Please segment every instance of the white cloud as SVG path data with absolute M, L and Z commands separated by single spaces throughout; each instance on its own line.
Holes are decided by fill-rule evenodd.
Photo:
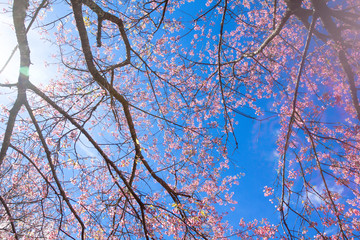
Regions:
M 322 184 L 316 185 L 313 188 L 315 191 L 310 190 L 307 196 L 309 201 L 316 207 L 320 206 L 323 202 L 324 203 L 323 199 L 318 195 L 320 194 L 323 196 L 326 190 L 325 191 L 325 187 L 324 183 L 320 183 Z M 333 184 L 334 185 L 329 186 L 329 190 L 333 193 L 337 193 L 341 195 L 343 193 L 344 189 L 342 186 L 337 185 Z

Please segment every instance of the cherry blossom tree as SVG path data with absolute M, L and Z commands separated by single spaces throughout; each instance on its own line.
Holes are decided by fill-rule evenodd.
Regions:
M 13 0 L 3 9 L 3 13 L 12 17 L 20 59 L 18 80 L 1 79 L 0 89 L 15 89 L 14 101 L 1 107 L 2 142 L 0 153 L 0 235 L 2 239 L 232 239 L 272 238 L 295 239 L 357 239 L 360 233 L 360 124 L 359 87 L 360 13 L 358 1 L 348 0 L 222 1 L 145 1 L 109 1 L 77 0 L 63 1 Z M 274 204 L 279 215 L 278 223 L 261 218 L 248 223 L 239 217 L 237 226 L 231 226 L 217 206 L 238 207 L 231 189 L 241 176 L 228 174 L 229 156 L 243 139 L 234 132 L 240 118 L 250 118 L 257 122 L 276 118 L 280 125 L 277 142 L 278 160 L 278 179 L 275 185 L 264 186 L 264 193 Z M 40 85 L 32 75 L 31 57 L 36 54 L 28 40 L 29 29 L 35 29 L 56 49 L 50 62 L 56 61 L 58 72 L 49 74 L 48 84 Z

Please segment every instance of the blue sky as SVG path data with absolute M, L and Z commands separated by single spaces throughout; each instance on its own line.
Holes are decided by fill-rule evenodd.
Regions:
M 276 200 L 274 204 L 270 203 L 269 197 L 265 197 L 263 192 L 264 186 L 274 186 L 277 182 L 277 165 L 279 158 L 276 149 L 277 147 L 276 142 L 278 133 L 280 126 L 276 117 L 261 121 L 253 120 L 237 114 L 235 120 L 239 122 L 235 127 L 235 132 L 238 142 L 238 147 L 234 152 L 233 148 L 229 147 L 230 169 L 222 175 L 236 175 L 244 172 L 244 176 L 240 178 L 238 186 L 233 186 L 234 198 L 238 203 L 234 211 L 230 210 L 231 204 L 225 207 L 218 205 L 218 211 L 228 211 L 227 219 L 235 228 L 242 217 L 247 221 L 258 219 L 267 218 L 273 224 L 279 224 L 279 213 L 275 210 Z M 44 60 L 52 61 L 50 54 L 54 51 L 59 51 L 56 47 L 48 45 L 44 46 L 35 31 L 31 31 L 29 35 L 31 49 L 32 53 L 31 57 L 33 64 L 30 70 L 30 79 L 38 85 L 42 83 L 46 84 L 54 72 L 54 68 L 44 68 Z M 3 35 L 0 39 L 0 47 L 5 56 L 9 55 L 10 50 L 15 46 L 15 39 L 12 31 L 8 30 L 1 31 L 6 28 L 3 25 L 0 30 Z M 17 74 L 9 75 L 17 72 L 18 55 L 15 55 L 13 62 L 8 68 L 6 74 L 1 76 L 1 83 L 5 79 L 17 78 Z M 192 14 L 199 10 L 195 7 L 194 3 L 189 3 L 183 10 Z M 62 16 L 66 10 L 55 5 L 54 8 L 54 14 L 58 16 Z M 78 145 L 85 154 L 91 155 L 91 151 L 86 153 L 86 140 L 84 146 Z M 271 100 L 262 102 L 262 107 L 267 108 Z M 219 25 L 214 25 L 213 30 L 215 35 L 219 30 Z M 245 108 L 244 112 L 254 117 L 253 112 Z M 190 39 L 195 32 L 189 32 L 191 33 L 182 40 Z M 6 102 L 6 96 L 0 95 L 2 103 Z M 231 30 L 232 26 L 229 24 L 225 26 L 225 30 Z M 233 140 L 231 140 L 229 146 L 235 146 Z M 9 21 L 0 15 L 2 21 Z M 314 178 L 314 184 L 321 182 Z M 192 20 L 186 18 L 187 15 L 183 15 L 185 20 Z M 156 35 L 161 36 L 161 29 Z M 5 39 L 6 31 L 10 34 Z M 0 59 L 0 66 L 1 66 L 4 59 Z M 219 119 L 220 125 L 224 121 Z M 316 202 L 316 196 L 314 196 L 314 202 Z M 342 192 L 341 188 L 336 191 Z M 184 33 L 189 30 L 185 28 Z M 318 189 L 322 189 L 321 184 Z M 219 18 L 214 20 L 218 22 Z M 13 42 L 12 46 L 9 42 Z M 200 41 L 197 45 L 201 45 Z
M 262 121 L 257 121 L 237 114 L 235 120 L 239 123 L 234 126 L 235 130 L 235 134 L 238 142 L 238 148 L 234 150 L 235 145 L 232 137 L 230 133 L 231 140 L 229 146 L 229 170 L 223 174 L 235 175 L 241 173 L 245 174 L 240 178 L 238 186 L 234 185 L 231 190 L 234 192 L 234 198 L 238 203 L 234 211 L 230 211 L 228 207 L 219 207 L 219 209 L 224 209 L 229 213 L 226 219 L 230 221 L 233 226 L 237 226 L 241 217 L 246 221 L 250 221 L 257 219 L 267 218 L 272 224 L 279 224 L 279 214 L 276 210 L 274 204 L 270 203 L 269 197 L 265 197 L 263 192 L 264 186 L 273 186 L 276 181 L 277 175 L 276 169 L 279 158 L 276 148 L 277 135 L 280 128 L 277 117 Z M 200 8 L 206 9 L 205 6 L 206 0 L 201 5 L 201 1 L 197 1 L 196 3 L 192 2 L 185 5 L 182 10 L 194 16 L 198 14 Z M 214 18 L 206 18 L 217 23 L 211 28 L 216 36 L 220 31 L 221 14 Z M 186 21 L 194 20 L 181 11 L 177 13 L 173 15 L 181 17 Z M 227 21 L 223 31 L 231 31 L 234 27 L 231 21 Z M 251 116 L 255 116 L 254 112 L 245 107 L 241 111 Z M 199 32 L 192 31 L 184 38 L 191 40 L 194 33 L 195 34 Z M 265 108 L 269 105 L 269 101 L 264 100 L 262 104 Z M 200 25 L 207 25 L 210 21 L 199 21 Z M 197 42 L 199 49 L 203 42 Z M 188 28 L 183 31 L 188 33 Z M 212 13 L 210 16 L 215 17 Z M 217 3 L 214 0 L 213 4 Z
M 273 204 L 269 203 L 269 198 L 264 197 L 262 188 L 266 185 L 271 186 L 276 180 L 276 164 L 278 159 L 275 142 L 278 127 L 276 118 L 260 122 L 240 116 L 235 119 L 240 123 L 235 128 L 235 133 L 239 143 L 237 151 L 229 149 L 230 169 L 225 174 L 237 174 L 242 173 L 246 174 L 239 181 L 239 185 L 232 188 L 234 192 L 234 199 L 238 202 L 235 211 L 230 211 L 229 206 L 226 208 L 219 206 L 219 210 L 227 209 L 229 213 L 227 218 L 235 227 L 241 218 L 248 220 L 267 218 L 272 222 L 277 223 L 278 218 Z M 42 84 L 47 84 L 55 71 L 53 67 L 45 67 L 44 61 L 52 62 L 50 56 L 53 51 L 59 51 L 56 47 L 46 44 L 44 48 L 44 44 L 35 30 L 29 32 L 29 39 L 31 50 L 32 65 L 30 69 L 30 80 L 37 85 Z M 3 56 L 9 56 L 11 51 L 16 44 L 14 33 L 8 26 L 12 21 L 10 15 L 6 16 L 5 15 L 0 17 L 1 23 L 1 31 L 0 45 Z M 1 76 L 2 83 L 5 79 L 11 81 L 17 80 L 18 54 L 16 54 L 4 73 Z M 63 16 L 64 7 L 59 11 L 56 4 L 54 10 L 55 16 Z M 198 10 L 191 2 L 184 10 L 194 12 Z M 1 95 L 1 103 L 7 103 L 7 95 Z M 214 32 L 219 31 L 219 26 L 214 25 Z M 3 66 L 5 58 L 1 58 L 0 66 Z
M 272 186 L 276 181 L 277 174 L 276 170 L 279 157 L 276 150 L 276 136 L 278 129 L 276 118 L 261 122 L 246 118 L 242 116 L 237 116 L 239 123 L 236 128 L 235 132 L 239 142 L 238 148 L 234 153 L 229 155 L 230 163 L 229 173 L 234 174 L 241 172 L 245 174 L 239 181 L 239 185 L 233 187 L 234 194 L 234 198 L 238 203 L 234 212 L 229 212 L 229 217 L 234 224 L 237 224 L 238 219 L 243 217 L 245 221 L 250 221 L 256 219 L 268 218 L 271 223 L 277 224 L 279 218 L 274 204 L 270 203 L 270 197 L 265 197 L 263 192 L 264 186 Z

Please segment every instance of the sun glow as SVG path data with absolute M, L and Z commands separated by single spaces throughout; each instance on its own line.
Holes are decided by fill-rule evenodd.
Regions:
M 17 44 L 15 33 L 12 26 L 13 26 L 12 18 L 8 16 L 4 15 L 0 15 L 0 50 L 1 54 L 0 59 L 0 67 L 1 71 L 0 76 L 0 83 L 16 83 L 18 75 L 19 63 L 19 52 L 15 50 L 15 52 L 11 59 L 9 59 Z M 9 63 L 6 65 L 7 61 Z
M 28 40 L 30 47 L 31 45 L 30 54 L 31 64 L 29 69 L 22 69 L 19 65 L 19 51 L 17 47 L 17 42 L 15 32 L 13 25 L 13 18 L 4 14 L 0 16 L 0 53 L 1 51 L 0 60 L 0 83 L 16 83 L 20 72 L 29 74 L 31 82 L 36 85 L 43 84 L 41 85 L 46 85 L 50 82 L 50 78 L 53 77 L 56 71 L 55 67 L 47 67 L 46 61 L 51 61 L 50 53 L 55 50 L 48 43 L 41 39 L 41 35 L 35 30 L 30 30 L 28 33 Z

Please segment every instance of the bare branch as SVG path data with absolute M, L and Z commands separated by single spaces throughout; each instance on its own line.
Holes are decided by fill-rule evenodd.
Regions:
M 290 230 L 286 223 L 286 218 L 284 213 L 285 191 L 285 184 L 286 186 L 285 180 L 286 160 L 286 156 L 290 141 L 290 137 L 292 132 L 292 128 L 294 120 L 295 120 L 296 106 L 302 71 L 304 67 L 306 57 L 308 49 L 309 49 L 311 39 L 313 31 L 317 18 L 317 17 L 316 13 L 314 13 L 310 29 L 309 29 L 305 45 L 303 52 L 302 57 L 297 76 L 292 105 L 292 113 L 290 117 L 286 139 L 284 147 L 284 152 L 282 156 L 282 168 L 281 166 L 282 172 L 281 171 L 282 181 L 282 192 L 279 209 L 281 213 L 282 221 L 285 225 L 287 231 L 291 238 L 292 235 Z

